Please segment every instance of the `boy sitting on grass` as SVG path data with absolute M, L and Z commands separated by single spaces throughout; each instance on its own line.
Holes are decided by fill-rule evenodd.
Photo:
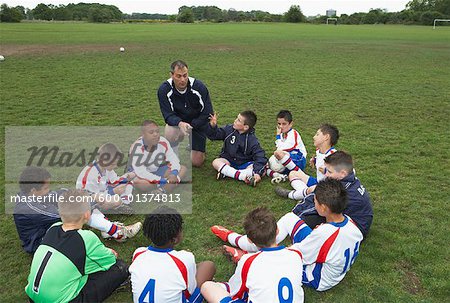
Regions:
M 223 127 L 217 127 L 217 114 L 215 113 L 210 116 L 210 127 L 207 132 L 208 136 L 211 140 L 223 140 L 224 144 L 219 157 L 212 162 L 212 166 L 218 171 L 217 175 L 217 179 L 228 177 L 242 181 L 251 186 L 256 186 L 257 183 L 261 181 L 261 177 L 264 173 L 267 160 L 265 156 L 265 152 L 261 147 L 255 133 L 254 127 L 257 120 L 256 114 L 252 111 L 243 111 L 238 115 L 233 124 L 230 124 Z
M 304 296 L 302 286 L 302 271 L 303 265 L 301 253 L 295 249 L 286 248 L 283 246 L 277 246 L 276 239 L 278 231 L 276 220 L 272 213 L 265 207 L 260 207 L 248 213 L 244 222 L 244 228 L 248 236 L 248 240 L 255 244 L 259 248 L 258 252 L 244 255 L 238 262 L 234 275 L 230 278 L 229 282 L 221 284 L 210 282 L 204 284 L 202 288 L 202 293 L 208 302 L 228 302 L 233 299 L 242 299 L 247 298 L 248 302 L 256 303 L 261 302 L 303 302 Z M 221 298 L 217 297 L 218 293 L 226 294 Z M 224 246 L 225 251 L 230 252 L 228 246 Z M 228 294 L 220 291 L 219 287 L 228 292 Z
M 183 220 L 180 214 L 176 210 L 166 207 L 159 207 L 145 218 L 143 230 L 144 234 L 153 244 L 147 247 L 141 247 L 135 250 L 130 268 L 133 297 L 134 303 L 143 302 L 159 302 L 172 303 L 187 302 L 202 302 L 203 298 L 200 293 L 200 288 L 203 283 L 208 280 L 212 280 L 215 273 L 215 267 L 213 262 L 206 261 L 196 265 L 194 255 L 190 252 L 182 250 L 177 251 L 173 248 L 182 241 L 183 234 L 182 229 Z
M 306 165 L 306 158 L 307 154 L 305 146 L 298 131 L 292 128 L 293 124 L 293 120 L 291 112 L 287 110 L 281 110 L 277 116 L 277 132 L 275 144 L 276 144 L 276 151 L 272 154 L 277 160 L 285 169 L 284 171 L 278 172 L 273 171 L 270 167 L 267 170 L 267 175 L 272 178 L 272 183 L 279 183 L 287 180 L 287 174 L 292 171 L 304 170 Z
M 340 181 L 328 178 L 319 182 L 316 187 L 314 198 L 315 207 L 320 216 L 326 217 L 326 223 L 320 225 L 313 230 L 300 218 L 292 212 L 285 215 L 277 222 L 279 233 L 275 242 L 281 242 L 288 234 L 294 243 L 292 248 L 299 250 L 303 257 L 303 284 L 319 291 L 325 291 L 336 285 L 343 279 L 358 255 L 360 244 L 363 239 L 363 235 L 352 219 L 343 213 L 347 203 L 347 193 Z M 258 251 L 257 243 L 253 244 L 249 235 L 243 236 L 220 226 L 214 226 L 210 229 L 219 238 L 241 248 L 227 247 L 226 253 L 235 255 L 235 259 L 244 256 L 247 251 Z
M 129 276 L 127 264 L 118 259 L 115 251 L 104 246 L 98 237 L 91 231 L 81 229 L 89 220 L 91 215 L 90 196 L 79 190 L 67 191 L 62 200 L 57 203 L 62 222 L 55 223 L 47 232 L 33 257 L 27 286 L 25 288 L 26 293 L 32 302 L 101 302 L 111 295 L 113 291 L 121 285 Z
M 42 239 L 49 228 L 55 223 L 61 221 L 57 203 L 60 196 L 68 190 L 66 189 L 60 189 L 56 191 L 50 191 L 51 175 L 45 168 L 30 166 L 24 169 L 19 180 L 20 192 L 17 196 L 19 200 L 15 206 L 13 215 L 16 228 L 24 250 L 30 254 L 34 253 L 41 243 Z M 142 225 L 140 222 L 127 226 L 119 222 L 111 223 L 97 208 L 93 208 L 88 225 L 91 227 L 99 230 L 107 237 L 111 237 L 119 242 L 123 242 L 128 238 L 135 236 L 139 231 Z

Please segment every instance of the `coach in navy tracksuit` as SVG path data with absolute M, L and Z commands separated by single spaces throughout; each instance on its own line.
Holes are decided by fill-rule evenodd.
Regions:
M 332 178 L 340 180 L 347 191 L 347 196 L 348 200 L 347 205 L 343 213 L 351 217 L 361 231 L 364 237 L 366 237 L 369 231 L 373 218 L 373 213 L 370 196 L 366 189 L 355 175 L 353 168 L 352 159 L 350 155 L 342 151 L 338 151 L 333 154 L 328 156 L 325 160 L 325 165 L 327 168 L 326 176 Z M 314 207 L 314 195 L 309 195 L 293 209 L 293 212 L 300 216 L 312 228 L 321 223 L 325 222 L 324 218 L 319 216 Z
M 199 80 L 188 76 L 188 65 L 179 59 L 171 64 L 170 78 L 161 85 L 158 90 L 158 97 L 161 111 L 166 123 L 165 136 L 170 142 L 175 151 L 178 152 L 178 143 L 182 141 L 185 136 L 190 133 L 192 138 L 192 149 L 191 156 L 193 166 L 201 166 L 204 162 L 205 158 L 206 140 L 206 131 L 209 120 L 209 115 L 213 113 L 212 105 L 207 87 Z

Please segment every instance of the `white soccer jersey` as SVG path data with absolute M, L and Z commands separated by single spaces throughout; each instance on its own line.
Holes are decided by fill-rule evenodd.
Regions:
M 160 249 L 150 246 L 148 247 L 141 247 L 135 250 L 132 263 L 129 268 L 131 276 L 133 299 L 134 303 L 143 302 L 153 302 L 176 303 L 185 302 L 185 298 L 194 303 L 195 299 L 190 296 L 200 296 L 199 290 L 196 291 L 196 265 L 194 255 L 186 251 L 176 251 L 172 249 Z
M 333 147 L 332 147 L 324 153 L 321 153 L 319 149 L 316 149 L 315 166 L 316 166 L 317 174 L 317 181 L 320 181 L 326 178 L 326 177 L 322 172 L 325 167 L 325 165 L 324 161 L 326 157 L 336 152 L 337 150 Z
M 180 168 L 180 162 L 178 157 L 174 152 L 168 140 L 163 137 L 160 138 L 155 150 L 151 152 L 147 151 L 146 147 L 141 136 L 132 145 L 130 149 L 130 155 L 133 170 L 136 174 L 137 178 L 148 181 L 150 183 L 158 183 L 163 177 L 158 175 L 157 173 L 160 168 L 167 165 L 170 170 L 179 172 Z
M 76 185 L 76 189 L 82 189 L 87 191 L 92 194 L 96 193 L 109 194 L 113 195 L 112 188 L 120 183 L 126 183 L 127 179 L 123 177 L 119 177 L 114 170 L 108 171 L 107 169 L 103 174 L 95 160 L 93 163 L 87 166 L 82 170 L 77 179 Z
M 276 140 L 275 142 L 277 150 L 282 150 L 288 152 L 293 152 L 298 151 L 302 153 L 305 158 L 307 156 L 307 152 L 305 146 L 299 133 L 294 129 L 290 129 L 287 133 L 283 133 L 276 136 Z
M 302 285 L 302 257 L 300 252 L 294 249 L 279 246 L 274 248 L 263 248 L 259 252 L 247 254 L 242 257 L 238 263 L 235 273 L 225 285 L 228 291 L 233 299 L 244 298 L 248 295 L 248 302 L 258 303 L 275 302 L 303 302 L 304 296 Z
M 338 284 L 344 277 L 346 273 L 354 262 L 358 254 L 360 244 L 363 238 L 363 235 L 354 222 L 346 215 L 344 221 L 340 223 L 326 223 L 322 224 L 315 229 L 299 243 L 295 243 L 292 247 L 299 250 L 303 256 L 304 267 L 303 284 L 314 288 L 319 291 L 325 291 Z M 295 226 L 296 230 L 301 230 L 301 226 Z M 296 231 L 294 230 L 292 234 L 295 235 Z

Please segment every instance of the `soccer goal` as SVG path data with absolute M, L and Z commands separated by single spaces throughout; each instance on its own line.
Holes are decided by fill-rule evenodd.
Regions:
M 337 25 L 337 18 L 327 18 L 326 23 L 328 26 L 329 22 L 330 21 L 334 21 L 334 23 L 332 24 Z
M 435 19 L 433 25 L 433 29 L 437 28 L 436 27 L 436 22 L 450 22 L 450 19 Z

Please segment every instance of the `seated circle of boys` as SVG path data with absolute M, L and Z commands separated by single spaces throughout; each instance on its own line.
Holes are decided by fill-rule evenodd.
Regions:
M 180 161 L 167 139 L 160 135 L 160 129 L 154 121 L 146 120 L 142 123 L 141 130 L 141 136 L 131 145 L 129 155 L 129 169 L 135 173 L 136 177 L 133 181 L 134 186 L 143 191 L 151 191 L 156 194 L 161 194 L 172 191 L 177 184 L 181 182 L 186 173 L 186 167 L 180 165 Z

